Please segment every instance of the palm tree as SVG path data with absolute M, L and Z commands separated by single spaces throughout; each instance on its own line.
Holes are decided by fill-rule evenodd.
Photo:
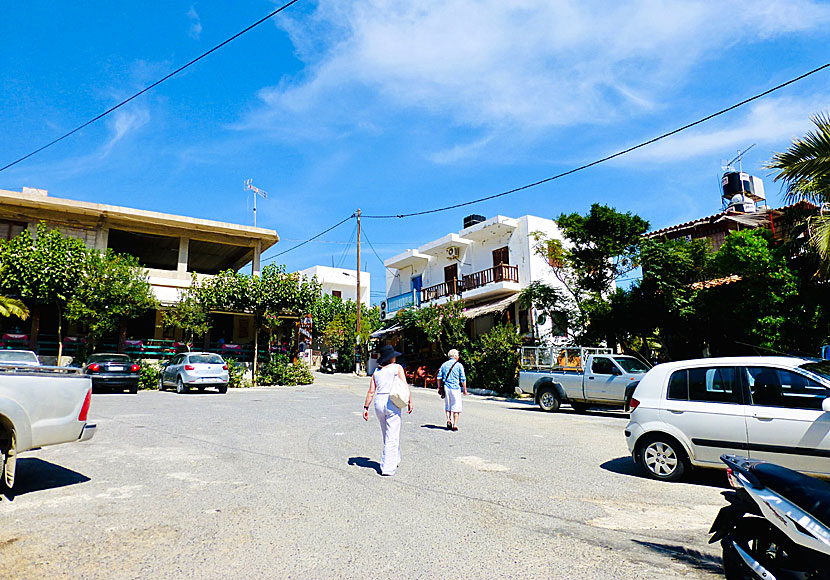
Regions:
M 19 300 L 0 295 L 0 316 L 4 317 L 15 316 L 24 320 L 29 317 L 29 311 L 25 304 Z
M 802 139 L 796 139 L 787 151 L 775 154 L 765 167 L 779 171 L 773 179 L 783 181 L 786 189 L 785 198 L 788 202 L 793 203 L 802 200 L 810 201 L 822 207 L 821 214 L 808 220 L 811 243 L 825 262 L 830 262 L 830 215 L 827 215 L 830 204 L 830 118 L 825 114 L 819 114 L 810 118 L 816 127 L 816 131 L 810 131 Z

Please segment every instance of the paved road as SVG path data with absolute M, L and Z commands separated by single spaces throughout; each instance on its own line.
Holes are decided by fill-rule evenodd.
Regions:
M 24 455 L 19 459 L 17 496 L 0 499 L 0 578 L 166 578 L 599 578 L 716 578 L 721 567 L 717 549 L 706 544 L 706 531 L 721 503 L 722 473 L 701 473 L 692 484 L 664 484 L 640 477 L 629 460 L 622 432 L 628 419 L 621 413 L 547 414 L 528 403 L 467 397 L 459 433 L 445 432 L 442 404 L 433 390 L 414 389 L 415 412 L 403 420 L 403 462 L 394 478 L 381 478 L 376 471 L 381 445 L 377 420 L 365 424 L 360 416 L 367 380 L 352 377 L 318 375 L 317 385 L 233 390 L 225 395 L 142 392 L 137 395 L 95 394 L 90 415 L 100 425 L 96 437 L 88 443 L 59 446 Z

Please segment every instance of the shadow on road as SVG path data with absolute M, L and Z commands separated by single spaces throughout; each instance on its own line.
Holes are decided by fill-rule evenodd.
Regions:
M 380 464 L 376 461 L 371 460 L 366 457 L 352 457 L 348 459 L 348 465 L 353 465 L 374 470 L 377 474 L 381 474 Z
M 658 553 L 669 557 L 674 560 L 691 566 L 696 569 L 720 575 L 723 574 L 722 558 L 702 553 L 696 550 L 690 549 L 680 546 L 675 546 L 644 541 L 632 540 L 634 542 Z
M 684 483 L 726 489 L 730 488 L 724 471 L 713 469 L 695 469 L 688 473 L 680 482 L 665 482 L 668 483 Z M 634 462 L 630 456 L 626 456 L 610 460 L 600 465 L 602 469 L 614 473 L 646 479 L 651 479 L 644 471 L 642 467 Z
M 424 424 L 420 426 L 422 428 L 438 430 L 442 430 L 446 431 L 447 429 L 446 425 Z
M 550 412 L 551 415 L 586 416 L 595 416 L 629 420 L 629 414 L 621 409 L 617 410 L 590 409 L 583 411 L 577 411 L 568 407 L 563 407 L 555 412 Z M 513 406 L 508 408 L 512 410 L 519 410 L 536 412 L 541 413 L 548 413 L 537 406 L 536 404 L 522 406 Z
M 7 490 L 3 493 L 8 500 L 13 501 L 16 496 L 49 489 L 53 489 L 90 481 L 90 478 L 82 474 L 38 458 L 23 458 L 17 460 L 16 474 L 14 487 L 11 491 Z

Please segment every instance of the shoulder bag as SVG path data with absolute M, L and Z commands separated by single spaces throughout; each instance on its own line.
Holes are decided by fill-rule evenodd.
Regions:
M 410 400 L 410 389 L 406 382 L 401 380 L 397 373 L 396 373 L 393 379 L 392 387 L 390 391 L 389 398 L 395 406 L 401 409 L 407 408 Z

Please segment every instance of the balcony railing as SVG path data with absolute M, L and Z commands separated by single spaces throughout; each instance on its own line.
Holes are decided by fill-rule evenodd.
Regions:
M 415 305 L 415 298 L 416 292 L 414 290 L 403 294 L 387 298 L 387 311 L 392 312 Z
M 463 276 L 463 290 L 467 291 L 481 287 L 494 282 L 514 282 L 518 283 L 518 266 L 500 264 L 498 266 Z
M 491 283 L 504 282 L 519 282 L 518 266 L 506 265 L 502 264 L 498 266 L 463 276 L 462 280 L 455 279 L 422 289 L 421 294 L 421 301 L 426 302 L 445 297 L 460 295 L 464 292 L 479 288 Z

